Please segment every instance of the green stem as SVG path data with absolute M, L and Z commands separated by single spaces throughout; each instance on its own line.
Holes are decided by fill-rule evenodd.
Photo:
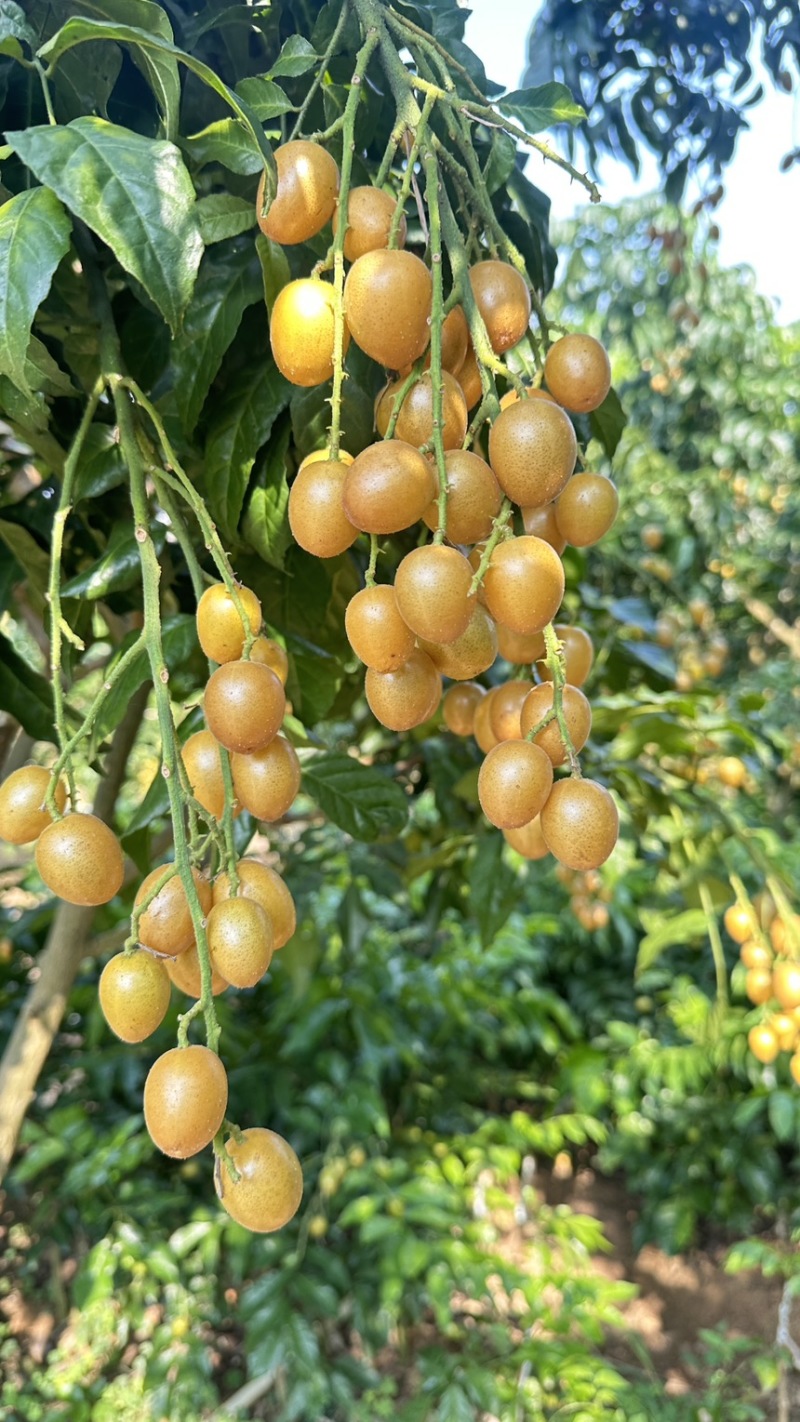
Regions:
M 390 226 L 388 244 L 389 248 L 397 248 L 400 224 L 413 183 L 415 166 L 419 158 L 420 147 L 435 100 L 428 95 L 425 100 L 414 134 L 412 145 L 407 156 L 406 168 Z
M 391 415 L 383 438 L 388 440 L 394 438 L 397 421 L 407 394 L 412 387 L 416 384 L 421 377 L 423 369 L 424 357 L 420 357 L 414 364 L 394 395 Z
M 572 776 L 580 779 L 582 774 L 578 758 L 566 720 L 563 708 L 563 693 L 566 682 L 566 674 L 563 648 L 551 621 L 543 629 L 546 651 L 545 661 L 553 677 L 553 707 L 561 738 L 566 751 Z
M 144 644 L 144 637 L 142 633 L 130 648 L 124 653 L 105 678 L 77 730 L 64 744 L 57 759 L 51 769 L 51 774 L 53 785 L 57 784 L 60 773 L 69 763 L 72 753 L 91 731 L 107 696 L 129 667 L 141 655 Z
M 57 126 L 57 120 L 54 111 L 48 78 L 43 67 L 38 59 L 34 58 L 33 63 L 33 68 L 37 71 L 41 86 L 48 118 L 48 122 L 50 126 Z
M 493 521 L 491 534 L 485 545 L 478 567 L 475 572 L 469 589 L 470 595 L 476 594 L 483 581 L 495 548 L 504 536 L 513 514 L 513 506 L 510 500 L 506 497 L 502 502 L 500 510 Z
M 377 562 L 379 551 L 378 535 L 374 534 L 370 534 L 370 557 L 365 579 L 367 588 L 375 586 L 375 578 Z
M 447 514 L 447 474 L 443 438 L 444 417 L 443 404 L 442 331 L 444 299 L 442 261 L 441 222 L 439 199 L 439 170 L 432 147 L 428 146 L 424 152 L 425 190 L 429 215 L 431 260 L 433 284 L 431 327 L 431 361 L 430 374 L 432 390 L 433 443 L 439 487 L 437 527 L 433 544 L 442 544 L 446 536 Z
M 349 0 L 343 0 L 338 20 L 311 84 L 298 111 L 290 136 L 291 141 L 300 136 L 302 123 L 313 99 L 324 80 L 331 60 L 336 51 L 348 17 L 349 9 Z

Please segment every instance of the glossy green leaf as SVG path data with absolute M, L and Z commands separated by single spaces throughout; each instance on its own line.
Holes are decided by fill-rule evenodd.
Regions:
M 74 501 L 77 505 L 80 500 L 97 498 L 127 480 L 127 470 L 118 439 L 113 426 L 94 424 L 88 430 L 80 455 L 76 473 Z
M 110 21 L 121 27 L 134 27 L 152 38 L 165 42 L 164 51 L 155 46 L 133 43 L 132 54 L 134 62 L 147 79 L 163 117 L 165 137 L 174 139 L 178 131 L 181 90 L 177 59 L 168 51 L 173 42 L 173 31 L 165 8 L 152 0 L 82 0 L 81 10 L 101 21 Z M 61 58 L 67 47 L 66 43 L 52 51 Z M 74 28 L 66 34 L 69 43 L 75 32 Z M 122 35 L 112 35 L 105 38 L 122 39 Z M 58 39 L 58 33 L 50 43 Z
M 236 92 L 249 106 L 258 119 L 263 122 L 292 111 L 294 107 L 283 89 L 278 85 L 265 78 L 254 77 L 242 80 L 236 87 Z
M 479 838 L 469 877 L 471 907 L 479 926 L 482 942 L 486 948 L 490 945 L 507 920 L 519 895 L 519 881 L 516 873 L 503 858 L 504 841 L 500 833 L 492 832 Z
M 388 775 L 373 767 L 365 766 L 349 756 L 340 754 L 323 754 L 303 763 L 303 788 L 315 800 L 325 815 L 347 833 L 360 840 L 370 842 L 380 838 L 397 836 L 405 826 L 408 814 L 408 801 L 401 788 Z
M 27 734 L 35 740 L 53 741 L 55 737 L 51 684 L 19 656 L 9 640 L 0 633 L 0 707 L 19 723 Z
M 12 0 L 0 0 L 0 55 L 6 55 L 18 59 L 23 57 L 23 43 L 30 52 L 36 49 L 37 36 L 26 20 L 24 11 Z
M 290 436 L 290 429 L 287 423 L 278 437 L 271 440 L 263 471 L 251 495 L 242 526 L 243 535 L 263 560 L 278 570 L 283 568 L 285 555 L 292 542 L 292 536 L 288 520 L 288 505 L 289 491 L 286 474 L 286 459 Z
M 307 72 L 319 63 L 319 57 L 310 42 L 301 34 L 292 34 L 285 42 L 276 62 L 269 71 L 272 77 L 284 76 L 289 77 L 297 77 Z
M 599 440 L 610 459 L 614 455 L 627 423 L 627 417 L 616 391 L 612 387 L 602 403 L 590 416 L 590 424 L 593 437 Z
M 85 116 L 65 126 L 43 126 L 7 134 L 8 142 L 40 181 L 53 189 L 69 209 L 107 243 L 124 269 L 140 281 L 174 332 L 178 329 L 191 294 L 203 250 L 194 213 L 194 190 L 178 150 L 170 143 L 149 139 L 100 119 Z
M 5 373 L 22 392 L 32 394 L 26 367 L 32 323 L 40 305 L 49 292 L 55 270 L 69 248 L 71 225 L 63 206 L 54 193 L 45 188 L 32 188 L 13 197 L 0 208 L 0 372 Z
M 212 514 L 228 537 L 235 532 L 258 451 L 268 439 L 275 420 L 288 403 L 292 388 L 279 373 L 271 359 L 264 359 L 243 369 L 231 383 L 218 405 L 209 428 L 205 457 L 204 490 Z
M 575 102 L 571 93 L 565 85 L 557 82 L 551 82 L 531 88 L 514 91 L 497 100 L 497 106 L 502 112 L 519 121 L 529 135 L 561 123 L 578 124 L 586 118 L 585 110 Z
M 258 262 L 250 244 L 242 244 L 204 257 L 191 301 L 186 311 L 182 330 L 173 347 L 171 367 L 174 379 L 174 396 L 186 434 L 191 435 L 200 416 L 206 397 L 224 356 L 237 332 L 244 309 L 262 300 L 262 288 Z
M 185 140 L 183 146 L 192 165 L 199 169 L 211 163 L 217 163 L 238 174 L 246 176 L 258 173 L 263 166 L 260 151 L 252 135 L 243 124 L 232 118 L 225 118 L 214 122 Z
M 261 266 L 264 294 L 267 310 L 271 314 L 274 303 L 281 290 L 291 280 L 291 273 L 287 256 L 283 247 L 269 238 L 260 231 L 256 239 L 256 248 Z
M 195 212 L 201 237 L 206 247 L 245 232 L 256 224 L 255 208 L 253 203 L 229 194 L 221 193 L 207 195 L 196 202 Z
M 80 572 L 62 586 L 62 596 L 96 600 L 115 592 L 124 591 L 134 586 L 140 578 L 140 546 L 133 533 L 129 519 L 121 519 L 112 529 L 106 550 L 102 556 L 89 567 Z M 156 551 L 160 553 L 165 543 L 166 531 L 162 524 L 151 525 L 150 531 Z

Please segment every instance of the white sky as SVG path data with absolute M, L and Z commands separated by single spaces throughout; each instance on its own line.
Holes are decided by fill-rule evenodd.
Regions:
M 768 75 L 764 75 L 765 98 L 749 111 L 750 130 L 742 133 L 724 179 L 725 195 L 715 215 L 721 231 L 719 251 L 721 261 L 728 266 L 744 263 L 754 267 L 760 292 L 775 299 L 778 319 L 785 324 L 800 318 L 800 163 L 785 174 L 779 172 L 780 159 L 800 141 L 800 110 L 794 97 L 775 90 Z M 483 60 L 489 77 L 511 89 L 519 86 L 525 63 L 527 34 L 539 0 L 467 0 L 472 13 L 466 24 L 466 41 Z M 601 169 L 600 185 L 604 200 L 613 203 L 648 192 L 658 185 L 656 160 L 645 153 L 642 176 L 637 183 L 625 164 L 607 160 Z M 554 218 L 568 218 L 589 201 L 562 171 L 533 155 L 527 172 L 551 196 Z M 754 72 L 760 78 L 759 65 L 754 62 Z

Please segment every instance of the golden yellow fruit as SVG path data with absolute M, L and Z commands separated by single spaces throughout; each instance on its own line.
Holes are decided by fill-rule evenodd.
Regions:
M 429 444 L 433 438 L 433 385 L 431 374 L 423 374 L 410 388 L 403 399 L 394 429 L 395 438 L 419 448 Z M 444 450 L 459 449 L 465 437 L 467 428 L 467 408 L 463 391 L 455 376 L 443 369 L 442 374 L 442 437 Z M 381 436 L 385 435 L 392 417 L 396 400 L 404 383 L 402 378 L 387 385 L 378 400 L 376 411 L 376 428 Z
M 471 617 L 465 631 L 453 641 L 445 644 L 429 642 L 423 639 L 420 644 L 434 662 L 441 674 L 457 681 L 467 681 L 487 670 L 493 665 L 497 655 L 497 636 L 494 622 L 484 607 L 476 601 L 473 605 Z
M 437 487 L 435 469 L 417 448 L 403 440 L 393 439 L 378 442 L 365 448 L 347 471 L 343 487 L 343 508 L 352 526 L 365 532 L 380 534 L 396 532 L 409 527 L 421 518 L 435 495 Z
M 619 831 L 619 818 L 615 802 L 607 789 L 595 781 L 571 777 L 557 782 L 541 812 L 542 831 L 549 849 L 561 863 L 574 870 L 585 871 L 597 868 L 607 860 L 616 845 Z
M 236 866 L 239 879 L 238 895 L 252 899 L 261 906 L 272 924 L 273 932 L 273 952 L 281 949 L 294 934 L 296 927 L 296 909 L 291 893 L 278 873 L 272 868 L 253 859 L 241 859 Z M 213 901 L 215 905 L 232 897 L 228 873 L 221 873 L 215 881 L 213 888 Z
M 510 740 L 502 742 L 489 751 L 479 771 L 478 792 L 482 810 L 492 824 L 504 830 L 517 829 L 529 824 L 541 811 L 551 791 L 553 782 L 553 770 L 551 762 L 541 748 L 523 740 Z
M 218 1158 L 215 1168 L 215 1188 L 221 1203 L 227 1212 L 237 1223 L 254 1232 L 268 1233 L 280 1229 L 296 1214 L 301 1202 L 303 1190 L 302 1167 L 292 1147 L 279 1135 L 263 1128 L 251 1128 L 242 1132 L 238 1138 L 230 1137 L 226 1143 L 227 1152 L 238 1175 L 235 1181 L 225 1162 Z
M 110 1029 L 122 1040 L 128 1043 L 142 1042 L 155 1031 L 165 1016 L 169 1003 L 170 994 L 169 979 L 162 963 L 148 953 L 140 951 L 116 954 L 107 962 L 100 977 L 98 992 L 101 1009 Z
M 549 390 L 562 405 L 579 413 L 587 413 L 599 407 L 609 392 L 611 381 L 611 371 L 607 354 L 600 342 L 588 335 L 574 333 L 562 337 L 552 345 L 545 360 L 545 377 Z
M 314 387 L 331 379 L 334 368 L 335 344 L 335 299 L 332 285 L 319 279 L 303 278 L 288 283 L 280 291 L 273 305 L 270 323 L 270 343 L 276 366 L 288 381 L 300 387 Z M 345 322 L 343 329 L 343 355 L 349 346 L 350 334 Z
M 67 902 L 82 906 L 95 906 L 109 902 L 121 888 L 124 876 L 123 854 L 118 838 L 102 820 L 91 814 L 71 813 L 45 826 L 36 843 L 35 860 L 40 876 L 48 889 Z
M 344 241 L 344 253 L 346 260 L 352 263 L 368 252 L 388 247 L 390 229 L 396 208 L 396 200 L 381 188 L 366 185 L 351 188 L 348 196 L 347 207 L 347 223 Z M 407 226 L 405 215 L 401 214 L 399 225 L 397 245 L 402 249 L 405 245 Z M 338 205 L 333 216 L 334 233 L 338 228 Z
M 339 170 L 332 156 L 318 144 L 305 140 L 293 140 L 277 148 L 274 153 L 278 175 L 277 191 L 266 217 L 262 217 L 265 176 L 260 179 L 257 197 L 257 216 L 259 225 L 266 236 L 283 245 L 291 245 L 307 241 L 321 230 L 333 214 L 339 187 Z
M 473 734 L 475 716 L 478 705 L 486 694 L 484 688 L 475 682 L 465 681 L 450 686 L 442 699 L 442 715 L 446 726 L 453 734 L 463 737 Z
M 174 865 L 166 864 L 153 869 L 141 883 L 133 903 L 137 909 L 157 886 L 161 885 L 139 917 L 138 938 L 141 945 L 165 956 L 175 956 L 187 950 L 194 941 L 194 929 L 188 899 L 181 878 Z M 192 869 L 192 877 L 203 916 L 207 913 L 211 905 L 211 885 L 197 870 Z
M 452 643 L 466 631 L 475 605 L 475 598 L 470 592 L 472 570 L 466 557 L 456 549 L 441 545 L 430 544 L 413 550 L 401 560 L 395 575 L 395 594 L 400 615 L 417 637 L 436 643 Z
M 24 766 L 10 774 L 0 786 L 0 838 L 16 846 L 34 841 L 53 820 L 44 805 L 51 777 L 49 770 L 36 766 Z M 59 811 L 63 813 L 67 796 L 66 783 L 60 779 L 55 791 L 55 802 Z
M 502 494 L 494 474 L 487 462 L 471 451 L 453 448 L 444 455 L 447 483 L 446 535 L 450 542 L 463 545 L 476 543 L 489 538 L 493 521 L 500 509 Z M 435 497 L 424 514 L 425 521 L 434 532 L 438 529 L 439 518 L 438 497 Z
M 441 697 L 441 677 L 431 658 L 422 649 L 415 649 L 404 664 L 392 672 L 380 673 L 368 667 L 365 678 L 365 694 L 372 713 L 381 724 L 394 731 L 406 731 L 424 723 L 434 715 Z
M 515 829 L 507 829 L 503 831 L 504 838 L 509 845 L 526 859 L 534 861 L 544 858 L 549 852 L 541 830 L 541 818 L 538 814 L 531 822 Z
M 564 569 L 558 556 L 550 545 L 537 538 L 526 535 L 501 542 L 493 551 L 484 582 L 487 604 L 496 621 L 520 634 L 538 633 L 552 620 L 561 604 L 565 586 Z
M 518 505 L 536 507 L 551 502 L 562 492 L 573 472 L 577 454 L 577 439 L 570 419 L 558 405 L 542 400 L 524 400 L 511 405 L 500 414 L 492 426 L 489 438 L 489 461 L 503 491 Z
M 197 1153 L 210 1143 L 222 1125 L 228 1100 L 227 1076 L 219 1057 L 204 1046 L 191 1045 L 184 1048 L 175 1048 L 163 1054 L 152 1066 L 145 1081 L 143 1104 L 146 1127 L 156 1147 L 170 1157 L 184 1159 Z
M 361 349 L 374 360 L 390 369 L 397 370 L 414 361 L 422 354 L 428 343 L 432 293 L 431 273 L 418 256 L 402 250 L 369 251 L 355 261 L 346 278 L 344 293 L 346 319 L 353 338 Z
M 348 549 L 358 536 L 358 530 L 347 517 L 344 502 L 345 479 L 349 468 L 341 461 L 321 460 L 308 463 L 300 469 L 290 489 L 288 507 L 289 522 L 293 536 L 301 548 L 319 558 L 332 558 Z
M 531 313 L 531 300 L 527 284 L 521 274 L 507 263 L 491 259 L 470 267 L 469 278 L 475 300 L 485 325 L 491 346 L 496 354 L 501 354 L 517 344 L 526 333 Z

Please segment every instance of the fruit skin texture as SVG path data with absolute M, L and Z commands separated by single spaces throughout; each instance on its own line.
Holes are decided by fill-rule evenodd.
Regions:
M 162 865 L 150 872 L 141 883 L 135 899 L 135 907 L 143 902 L 149 892 L 170 870 L 174 870 L 139 918 L 139 941 L 143 946 L 166 956 L 176 956 L 190 948 L 194 940 L 194 931 L 187 897 L 179 875 L 172 865 Z M 208 913 L 212 900 L 211 885 L 195 870 L 191 870 L 203 914 Z
M 525 533 L 542 539 L 550 544 L 559 555 L 563 553 L 567 541 L 560 531 L 556 517 L 556 506 L 554 502 L 536 507 L 525 507 L 520 510 L 522 516 Z
M 464 394 L 465 400 L 469 412 L 480 401 L 482 394 L 482 388 L 481 375 L 474 351 L 470 342 L 465 359 L 457 375 L 458 380 Z
M 755 923 L 753 915 L 744 907 L 738 903 L 734 903 L 726 909 L 723 918 L 725 928 L 729 935 L 737 944 L 742 945 L 748 941 L 754 931 Z
M 209 729 L 218 741 L 233 753 L 250 754 L 265 747 L 273 739 L 281 725 L 285 709 L 285 690 L 276 674 L 263 664 L 238 661 L 219 667 L 208 680 L 204 698 L 204 710 Z
M 525 858 L 532 861 L 544 858 L 549 852 L 541 830 L 541 818 L 538 814 L 530 823 L 516 829 L 503 830 L 504 837 L 507 843 Z
M 208 658 L 221 664 L 240 658 L 244 647 L 245 629 L 235 603 L 226 586 L 221 583 L 208 587 L 199 600 L 196 617 L 198 637 L 203 651 Z M 250 589 L 242 587 L 238 589 L 238 595 L 253 634 L 258 633 L 262 620 L 262 612 L 259 600 Z
M 556 502 L 555 515 L 558 528 L 565 539 L 574 547 L 588 547 L 598 542 L 609 531 L 617 517 L 619 498 L 616 488 L 609 478 L 589 472 L 573 474 Z
M 11 773 L 0 786 L 0 838 L 11 844 L 18 845 L 33 842 L 52 821 L 50 814 L 46 809 L 42 809 L 50 780 L 50 772 L 42 767 L 25 766 Z M 60 780 L 56 788 L 55 801 L 58 809 L 63 813 L 67 796 L 65 783 Z
M 237 866 L 239 881 L 238 895 L 253 900 L 262 907 L 270 920 L 273 928 L 273 951 L 277 951 L 284 946 L 294 934 L 296 926 L 296 909 L 291 893 L 275 870 L 252 859 L 242 859 Z M 222 873 L 215 881 L 213 888 L 213 901 L 215 905 L 230 898 L 230 883 L 227 873 Z
M 535 537 L 524 535 L 499 544 L 494 550 L 485 577 L 484 583 L 488 607 L 495 620 L 521 635 L 539 632 L 552 620 L 561 604 L 565 587 L 564 569 L 558 556 L 548 543 Z
M 212 964 L 223 978 L 234 987 L 242 989 L 255 986 L 267 971 L 273 955 L 273 929 L 269 916 L 260 903 L 247 896 L 240 895 L 222 900 L 213 906 L 208 916 L 207 937 Z
M 478 705 L 486 694 L 484 688 L 475 682 L 466 681 L 448 688 L 442 702 L 442 714 L 446 726 L 453 734 L 463 737 L 473 734 L 475 716 Z
M 426 444 L 433 438 L 433 388 L 431 374 L 423 374 L 407 392 L 400 408 L 394 431 L 395 437 L 418 448 Z M 442 376 L 442 406 L 443 412 L 442 441 L 445 450 L 454 450 L 462 445 L 466 433 L 468 420 L 466 403 L 462 389 L 455 376 L 443 369 Z M 389 384 L 378 399 L 376 414 L 376 427 L 381 436 L 385 435 L 393 412 L 395 400 L 404 382 L 400 379 Z
M 208 813 L 216 819 L 222 819 L 225 807 L 225 791 L 220 750 L 219 744 L 209 730 L 201 730 L 190 736 L 182 747 L 181 754 L 193 795 Z
M 128 1043 L 137 1043 L 146 1039 L 159 1026 L 167 1011 L 170 997 L 170 981 L 163 964 L 149 953 L 134 951 L 128 954 L 118 953 L 107 962 L 102 972 L 98 987 L 100 1005 L 107 1023 L 116 1036 Z
M 222 1125 L 228 1100 L 227 1075 L 219 1057 L 204 1046 L 192 1045 L 185 1048 L 175 1048 L 165 1053 L 154 1062 L 145 1081 L 143 1105 L 147 1129 L 156 1147 L 171 1158 L 185 1159 L 196 1154 L 208 1145 Z
M 516 403 L 520 398 L 533 399 L 542 399 L 550 401 L 552 403 L 557 403 L 552 395 L 540 387 L 527 387 L 522 398 L 514 387 L 505 393 L 500 401 L 500 409 L 503 410 Z
M 513 501 L 522 506 L 538 506 L 549 503 L 561 493 L 573 472 L 577 454 L 577 440 L 571 421 L 559 406 L 543 400 L 519 401 L 502 411 L 492 426 L 489 437 L 489 461 L 502 489 Z
M 226 1142 L 227 1150 L 240 1178 L 235 1183 L 225 1163 L 218 1158 L 215 1168 L 215 1190 L 224 1208 L 235 1221 L 253 1232 L 270 1233 L 282 1228 L 296 1214 L 302 1198 L 303 1188 L 302 1168 L 294 1149 L 279 1135 L 264 1128 L 250 1128 L 242 1132 L 239 1142 L 231 1138 Z
M 582 628 L 565 624 L 555 624 L 554 630 L 562 645 L 564 654 L 567 683 L 580 688 L 589 676 L 594 658 L 594 648 L 590 637 Z M 538 669 L 543 680 L 552 680 L 552 673 L 545 663 L 541 663 Z
M 202 984 L 198 951 L 196 943 L 177 957 L 166 960 L 163 965 L 169 979 L 178 989 L 195 999 L 199 999 L 202 991 Z M 215 997 L 225 991 L 229 985 L 212 965 L 212 992 Z
M 429 270 L 417 256 L 400 250 L 369 251 L 354 263 L 346 279 L 344 293 L 346 319 L 353 338 L 363 351 L 380 364 L 397 371 L 416 360 L 428 345 L 433 282 Z
M 472 544 L 488 538 L 492 528 L 492 522 L 500 508 L 502 494 L 492 469 L 481 457 L 463 449 L 452 449 L 445 454 L 445 466 L 447 477 L 447 510 L 446 533 L 449 540 L 457 544 Z M 434 499 L 424 514 L 425 523 L 434 531 L 438 528 L 439 518 L 438 499 Z
M 406 731 L 424 723 L 434 715 L 441 697 L 441 677 L 430 656 L 420 649 L 415 649 L 407 661 L 395 671 L 383 674 L 368 668 L 365 677 L 365 694 L 372 713 L 381 724 L 394 731 Z
M 306 241 L 318 233 L 333 214 L 339 187 L 339 170 L 332 156 L 319 145 L 305 140 L 295 140 L 278 147 L 274 153 L 278 174 L 277 192 L 265 218 L 261 217 L 264 186 L 263 174 L 259 185 L 257 199 L 258 224 L 265 235 L 283 245 L 291 245 Z
M 335 557 L 350 547 L 358 536 L 358 529 L 348 520 L 343 501 L 343 497 L 347 467 L 339 461 L 323 460 L 312 462 L 300 469 L 290 489 L 288 507 L 289 522 L 293 536 L 301 548 L 319 558 Z
M 607 789 L 595 781 L 570 777 L 556 783 L 541 813 L 542 832 L 549 849 L 561 863 L 574 870 L 584 871 L 597 868 L 607 860 L 618 841 L 619 817 L 615 802 Z
M 260 821 L 277 821 L 288 811 L 300 788 L 301 773 L 299 761 L 294 748 L 284 736 L 278 734 L 266 748 L 251 755 L 233 755 L 231 765 L 235 793 L 241 805 Z
M 349 602 L 345 612 L 345 631 L 353 651 L 362 663 L 376 671 L 384 673 L 396 670 L 410 657 L 415 645 L 413 634 L 401 617 L 397 604 L 393 586 L 387 583 L 361 589 Z
M 590 704 L 581 690 L 567 684 L 562 691 L 562 708 L 574 749 L 579 752 L 585 744 L 591 729 L 592 715 Z M 554 703 L 554 691 L 551 683 L 543 683 L 530 691 L 523 705 L 521 715 L 521 735 L 526 736 L 552 708 Z M 557 721 L 553 719 L 533 740 L 546 752 L 554 766 L 562 765 L 568 757 Z
M 482 809 L 492 824 L 503 830 L 518 829 L 528 824 L 540 813 L 551 791 L 553 776 L 552 763 L 539 747 L 523 740 L 509 740 L 498 744 L 489 752 L 480 769 L 478 783 L 478 794 Z
M 124 875 L 123 855 L 119 841 L 111 829 L 95 815 L 71 813 L 60 820 L 52 822 L 42 832 L 36 844 L 35 861 L 42 879 L 50 891 L 67 902 L 81 906 L 95 906 L 109 902 L 121 888 Z
M 344 241 L 344 257 L 352 263 L 367 252 L 387 248 L 390 228 L 396 205 L 394 198 L 380 188 L 366 185 L 351 188 L 348 195 L 347 224 Z M 404 213 L 400 219 L 398 234 L 398 246 L 403 249 L 406 239 L 407 225 Z M 336 229 L 339 213 L 337 205 L 333 220 L 334 232 Z
M 562 406 L 579 413 L 587 413 L 598 408 L 608 393 L 611 383 L 611 371 L 607 354 L 601 343 L 591 336 L 575 333 L 560 338 L 549 350 L 545 362 L 545 378 L 548 388 Z
M 518 343 L 527 330 L 531 314 L 531 301 L 527 285 L 518 271 L 507 263 L 489 259 L 470 268 L 469 278 L 475 299 L 484 321 L 492 348 L 496 354 L 501 354 Z
M 277 641 L 262 635 L 257 637 L 251 648 L 250 659 L 265 665 L 275 672 L 284 687 L 288 678 L 289 663 L 286 651 Z
M 457 550 L 443 545 L 429 545 L 413 550 L 403 558 L 396 571 L 395 592 L 401 616 L 417 637 L 436 643 L 452 643 L 465 632 L 471 618 L 475 600 L 470 594 L 472 570 L 466 557 Z
M 450 644 L 435 643 L 424 640 L 420 644 L 431 658 L 441 674 L 457 681 L 469 680 L 491 667 L 497 657 L 497 640 L 494 622 L 481 604 L 475 602 L 470 620 L 464 632 Z
M 335 308 L 333 287 L 319 279 L 303 278 L 291 282 L 282 288 L 273 306 L 270 324 L 271 349 L 278 369 L 293 384 L 302 387 L 314 387 L 332 378 L 334 364 L 335 338 Z M 345 323 L 343 337 L 343 354 L 348 349 L 350 336 Z
M 490 716 L 490 724 L 498 741 L 517 740 L 522 738 L 520 719 L 522 707 L 530 689 L 530 683 L 522 680 L 513 680 L 496 687 L 493 695 Z
M 783 1009 L 790 1010 L 800 1006 L 800 963 L 789 960 L 776 963 L 773 970 L 772 983 L 772 993 Z
M 497 623 L 498 647 L 499 655 L 514 665 L 533 664 L 545 655 L 545 644 L 542 632 L 527 634 L 520 634 L 500 623 Z
M 346 516 L 355 528 L 368 533 L 386 534 L 403 530 L 421 519 L 436 492 L 436 477 L 434 469 L 417 448 L 405 441 L 392 439 L 369 445 L 357 458 L 347 471 L 343 487 L 343 506 Z

